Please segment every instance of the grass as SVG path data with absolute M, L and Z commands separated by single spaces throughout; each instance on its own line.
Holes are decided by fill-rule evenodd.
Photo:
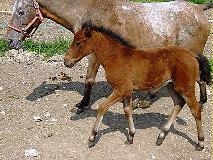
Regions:
M 138 2 L 146 3 L 149 2 L 166 2 L 169 0 L 133 0 L 131 1 Z M 211 0 L 188 0 L 193 3 L 202 4 L 207 3 L 213 1 Z
M 209 61 L 211 66 L 211 73 L 213 73 L 213 59 L 212 57 Z
M 23 49 L 26 50 L 33 52 L 35 52 L 44 56 L 48 58 L 55 55 L 61 55 L 65 53 L 68 49 L 70 45 L 70 41 L 68 40 L 63 39 L 59 39 L 52 42 L 35 42 L 31 40 L 28 40 L 23 43 Z
M 51 56 L 64 54 L 68 49 L 70 44 L 70 41 L 65 39 L 60 39 L 52 42 L 45 42 L 43 41 L 39 42 L 35 42 L 31 40 L 28 40 L 24 41 L 23 46 L 22 48 L 31 52 L 35 52 L 42 55 L 47 58 L 51 57 Z M 1 39 L 0 40 L 0 56 L 4 56 L 6 51 L 10 50 L 9 49 L 9 47 L 6 41 Z
M 6 51 L 10 50 L 9 49 L 8 43 L 4 40 L 0 39 L 0 57 L 4 56 Z

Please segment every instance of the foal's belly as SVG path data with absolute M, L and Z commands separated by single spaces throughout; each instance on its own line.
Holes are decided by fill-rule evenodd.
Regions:
M 149 91 L 156 91 L 165 86 L 170 82 L 172 82 L 172 80 L 170 79 L 168 80 L 166 80 L 161 83 L 157 84 L 154 84 L 146 83 L 142 85 L 137 85 L 133 84 L 134 86 L 134 90 Z
M 135 81 L 132 82 L 134 87 L 134 89 L 145 91 L 153 90 L 158 89 L 164 86 L 173 80 L 171 80 L 171 75 L 169 71 L 165 69 L 164 71 L 160 72 L 155 72 L 151 73 L 151 72 L 146 75 L 145 75 L 142 77 L 141 77 Z

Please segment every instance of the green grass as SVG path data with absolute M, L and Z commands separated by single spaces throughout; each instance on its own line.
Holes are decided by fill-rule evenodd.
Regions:
M 211 73 L 213 73 L 213 59 L 212 57 L 209 61 L 211 66 Z
M 39 42 L 35 42 L 31 40 L 28 40 L 24 41 L 22 49 L 23 48 L 25 50 L 32 51 L 30 52 L 35 52 L 42 55 L 47 58 L 48 58 L 54 55 L 59 55 L 64 54 L 68 49 L 70 44 L 70 40 L 60 39 L 52 42 L 42 42 L 44 41 Z M 4 40 L 0 39 L 0 56 L 4 56 L 6 51 L 10 50 L 9 49 L 8 43 Z
M 33 52 L 35 52 L 44 56 L 48 58 L 55 55 L 61 55 L 65 53 L 68 49 L 70 45 L 70 41 L 68 40 L 63 39 L 59 39 L 52 42 L 35 42 L 31 40 L 24 41 L 23 45 L 23 49 L 26 50 Z
M 0 39 L 0 57 L 4 56 L 6 51 L 10 50 L 9 49 L 8 43 L 4 40 Z
M 132 1 L 145 3 L 150 2 L 165 2 L 169 0 L 132 0 Z M 200 4 L 211 2 L 211 0 L 189 0 L 190 2 Z

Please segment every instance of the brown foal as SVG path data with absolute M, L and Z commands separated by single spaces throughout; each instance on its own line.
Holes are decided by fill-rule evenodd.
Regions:
M 85 23 L 82 27 L 82 29 L 75 34 L 73 43 L 72 44 L 65 56 L 65 64 L 67 67 L 71 67 L 85 56 L 93 53 L 105 70 L 107 81 L 113 86 L 113 92 L 104 102 L 99 105 L 97 112 L 97 118 L 88 141 L 94 142 L 97 133 L 104 114 L 108 111 L 109 107 L 116 103 L 116 102 L 123 101 L 124 109 L 125 114 L 128 120 L 129 131 L 129 135 L 127 139 L 129 143 L 133 143 L 133 138 L 135 133 L 135 129 L 132 116 L 132 93 L 134 89 L 137 89 L 145 91 L 149 90 L 158 89 L 162 86 L 167 84 L 170 90 L 169 91 L 174 103 L 174 108 L 171 116 L 162 128 L 157 140 L 157 145 L 161 144 L 167 134 L 169 129 L 184 105 L 187 103 L 191 110 L 196 122 L 198 137 L 198 144 L 196 149 L 201 151 L 204 147 L 204 137 L 202 129 L 201 114 L 201 107 L 195 96 L 195 83 L 197 82 L 211 84 L 211 76 L 208 63 L 202 55 L 196 56 L 190 51 L 176 46 L 159 48 L 154 49 L 140 50 L 131 45 L 115 33 L 102 27 L 97 27 L 89 23 Z

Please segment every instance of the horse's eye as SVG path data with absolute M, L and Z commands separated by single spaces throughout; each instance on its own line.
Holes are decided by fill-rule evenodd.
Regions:
M 18 12 L 19 16 L 22 16 L 26 13 L 24 11 L 20 11 Z
M 76 43 L 77 46 L 80 46 L 81 44 L 78 40 Z

